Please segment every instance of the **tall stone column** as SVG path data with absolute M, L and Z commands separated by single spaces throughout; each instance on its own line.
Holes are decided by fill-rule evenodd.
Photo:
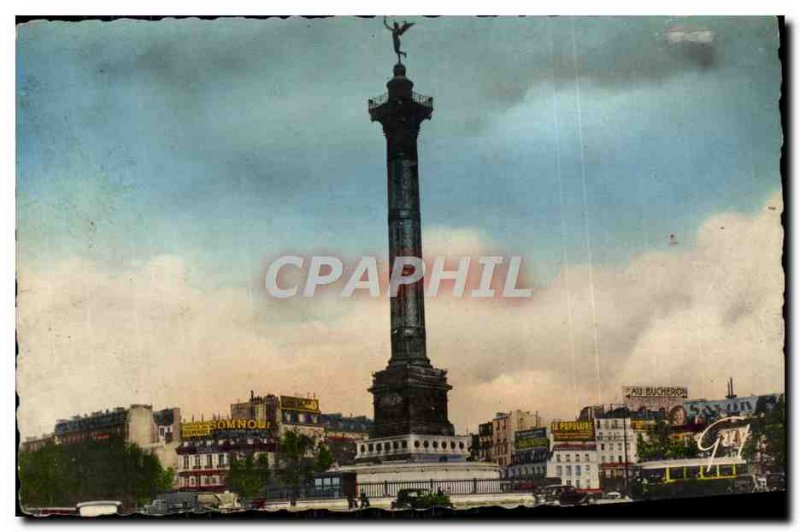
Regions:
M 388 201 L 389 253 L 390 265 L 394 264 L 395 258 L 399 256 L 422 258 L 417 142 L 421 121 L 430 118 L 433 110 L 432 99 L 413 94 L 413 82 L 406 78 L 404 65 L 398 63 L 394 68 L 394 77 L 387 84 L 386 100 L 370 106 L 370 114 L 373 121 L 382 123 L 387 145 Z M 430 366 L 426 352 L 426 341 L 423 284 L 421 280 L 411 285 L 401 285 L 396 296 L 391 298 L 391 342 L 392 350 L 390 364 L 400 364 L 411 363 Z
M 400 286 L 397 295 L 391 298 L 391 356 L 387 368 L 374 374 L 373 385 L 370 391 L 374 396 L 375 420 L 372 437 L 381 437 L 412 433 L 454 435 L 454 430 L 447 417 L 447 391 L 451 388 L 447 383 L 445 370 L 433 368 L 427 356 L 423 284 L 421 279 L 413 284 Z M 413 93 L 413 82 L 407 78 L 405 66 L 397 63 L 394 67 L 394 76 L 387 84 L 388 93 L 369 101 L 370 118 L 382 124 L 387 144 L 389 256 L 391 267 L 398 256 L 422 258 L 422 253 L 417 139 L 422 121 L 431 118 L 433 109 L 432 98 Z

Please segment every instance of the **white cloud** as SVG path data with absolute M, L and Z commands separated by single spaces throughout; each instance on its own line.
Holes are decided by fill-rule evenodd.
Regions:
M 451 417 L 459 429 L 472 428 L 498 411 L 517 407 L 538 411 L 547 418 L 573 416 L 578 408 L 595 401 L 599 390 L 603 402 L 618 400 L 622 384 L 657 383 L 688 385 L 693 396 L 721 397 L 723 380 L 734 376 L 739 394 L 783 391 L 783 296 L 781 198 L 777 195 L 755 216 L 723 214 L 710 218 L 699 228 L 696 247 L 684 249 L 679 245 L 643 254 L 622 267 L 595 267 L 593 273 L 597 323 L 596 353 L 587 265 L 571 265 L 528 301 L 480 300 L 443 297 L 427 300 L 429 355 L 436 366 L 449 369 Z M 188 414 L 226 412 L 229 403 L 255 392 L 316 392 L 324 410 L 371 414 L 370 374 L 384 366 L 389 353 L 388 301 L 384 298 L 269 300 L 260 284 L 247 289 L 204 289 L 201 280 L 192 279 L 180 257 L 160 256 L 143 265 L 111 274 L 84 260 L 65 261 L 42 273 L 19 266 L 18 328 L 19 338 L 18 378 L 20 430 L 24 436 L 49 431 L 56 418 L 136 402 L 152 403 L 155 407 L 180 406 Z M 492 241 L 470 229 L 435 228 L 425 233 L 425 254 L 476 255 L 491 249 Z M 570 329 L 569 300 L 573 309 Z

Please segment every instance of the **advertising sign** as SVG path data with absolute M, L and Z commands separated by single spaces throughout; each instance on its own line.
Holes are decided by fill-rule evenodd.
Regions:
M 551 433 L 554 441 L 587 441 L 594 440 L 594 424 L 592 420 L 586 421 L 553 421 L 551 425 Z
M 747 416 L 769 411 L 777 404 L 782 394 L 773 394 L 771 395 L 727 398 L 722 400 L 711 401 L 699 400 L 685 401 L 686 414 L 693 422 L 712 422 L 720 418 L 734 415 Z
M 625 398 L 679 398 L 684 399 L 688 397 L 688 387 L 654 386 L 625 386 L 623 389 L 623 394 Z
M 181 435 L 183 439 L 210 436 L 214 431 L 221 430 L 263 430 L 268 428 L 268 423 L 265 421 L 261 421 L 242 419 L 226 419 L 222 420 L 213 420 L 181 423 Z
M 284 409 L 301 411 L 315 413 L 320 413 L 319 404 L 318 399 L 296 397 L 290 396 L 281 396 L 281 408 Z
M 655 420 L 649 419 L 633 419 L 630 421 L 631 427 L 634 431 L 641 431 L 645 432 L 655 425 Z

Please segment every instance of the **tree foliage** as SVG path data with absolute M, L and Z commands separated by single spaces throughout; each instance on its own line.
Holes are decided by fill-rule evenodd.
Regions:
M 687 458 L 693 458 L 697 456 L 699 451 L 695 442 L 690 439 L 677 439 L 673 437 L 670 427 L 666 422 L 660 420 L 649 430 L 647 440 L 640 433 L 637 438 L 637 450 L 640 460 L 644 461 Z
M 763 455 L 764 464 L 777 471 L 784 470 L 786 458 L 785 401 L 781 397 L 777 404 L 769 411 L 753 419 L 750 428 L 750 435 L 743 449 L 743 457 L 752 461 L 760 450 Z
M 102 441 L 87 440 L 73 445 L 61 445 L 49 444 L 35 451 L 19 453 L 18 468 L 20 483 L 20 500 L 23 507 L 73 506 L 80 502 L 92 500 L 121 500 L 126 508 L 134 508 L 149 501 L 159 492 L 171 489 L 174 475 L 170 469 L 164 471 L 157 458 L 134 444 L 127 445 L 119 438 Z
M 315 474 L 327 470 L 332 464 L 334 460 L 333 456 L 329 449 L 323 444 L 317 445 L 311 437 L 292 431 L 287 431 L 280 442 L 279 446 L 277 476 L 281 483 L 293 489 L 291 493 L 296 494 L 297 489 L 312 482 Z
M 231 461 L 226 481 L 229 489 L 244 499 L 251 499 L 263 493 L 265 487 L 269 480 L 269 464 L 268 457 L 264 454 L 259 454 L 255 456 L 252 454 L 247 454 L 243 458 L 233 457 Z

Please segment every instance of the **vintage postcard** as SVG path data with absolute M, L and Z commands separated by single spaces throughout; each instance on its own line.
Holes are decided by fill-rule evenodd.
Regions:
M 16 205 L 18 512 L 28 516 L 288 516 L 458 516 L 468 511 L 536 517 L 691 517 L 690 508 L 705 505 L 711 515 L 781 517 L 785 509 L 786 471 L 782 147 L 782 20 L 775 17 L 376 17 L 21 19 L 16 26 Z

